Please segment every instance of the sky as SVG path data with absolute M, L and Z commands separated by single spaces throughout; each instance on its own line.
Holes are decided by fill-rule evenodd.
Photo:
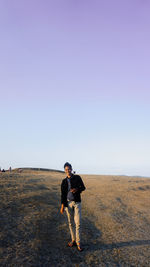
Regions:
M 1 144 L 0 163 L 0 168 L 33 167 L 37 167 L 63 170 L 64 163 L 67 161 L 71 163 L 74 171 L 81 174 L 94 174 L 133 175 L 150 176 L 150 30 L 150 2 L 146 0 L 61 0 L 0 0 L 0 94 L 1 100 L 0 109 L 1 121 L 0 140 Z

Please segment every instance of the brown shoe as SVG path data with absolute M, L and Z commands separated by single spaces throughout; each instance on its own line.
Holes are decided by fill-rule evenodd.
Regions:
M 77 241 L 71 241 L 69 242 L 68 242 L 67 246 L 72 247 L 77 245 L 76 242 Z
M 78 244 L 77 242 L 77 248 L 79 252 L 80 250 L 80 252 L 84 250 L 84 249 L 79 242 Z

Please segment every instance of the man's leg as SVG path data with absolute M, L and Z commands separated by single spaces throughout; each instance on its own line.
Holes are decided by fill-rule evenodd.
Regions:
M 76 227 L 76 243 L 80 243 L 81 241 L 81 202 L 76 202 L 74 205 L 74 219 Z
M 66 213 L 67 215 L 69 227 L 72 240 L 73 242 L 75 239 L 75 234 L 74 219 L 74 208 L 73 203 L 72 201 L 68 201 L 68 207 L 65 208 Z

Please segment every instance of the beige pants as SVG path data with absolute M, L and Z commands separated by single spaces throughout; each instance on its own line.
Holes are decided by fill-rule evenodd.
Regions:
M 66 212 L 68 220 L 70 232 L 72 240 L 76 240 L 77 243 L 81 242 L 81 202 L 69 201 L 68 202 L 68 207 L 65 207 L 64 209 Z M 75 226 L 74 224 L 75 222 Z

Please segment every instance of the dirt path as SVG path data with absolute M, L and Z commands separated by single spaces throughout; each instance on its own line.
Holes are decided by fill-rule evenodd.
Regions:
M 114 236 L 110 236 L 111 231 L 107 231 L 108 223 L 106 228 L 104 221 L 99 222 L 99 213 L 92 212 L 90 204 L 88 201 L 92 201 L 92 196 L 87 198 L 86 193 L 82 203 L 82 238 L 85 249 L 83 252 L 79 252 L 76 247 L 70 248 L 66 247 L 67 242 L 70 240 L 70 236 L 66 214 L 60 214 L 60 173 L 37 172 L 29 171 L 31 172 L 24 171 L 23 173 L 1 174 L 0 178 L 1 196 L 1 216 L 0 225 L 1 229 L 0 240 L 0 251 L 1 255 L 0 260 L 0 267 L 13 266 L 17 267 L 32 266 L 50 267 L 55 266 L 94 266 L 107 266 L 111 267 L 116 266 L 141 266 L 146 267 L 150 266 L 150 238 L 132 238 L 125 241 L 118 241 L 114 239 Z M 100 203 L 101 211 L 105 208 L 106 204 Z M 120 237 L 121 233 L 117 235 Z

